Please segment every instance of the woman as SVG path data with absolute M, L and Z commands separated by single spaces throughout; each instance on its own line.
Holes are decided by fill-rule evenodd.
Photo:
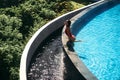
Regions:
M 73 42 L 74 40 L 75 42 L 75 36 L 71 33 L 70 29 L 71 21 L 70 20 L 66 20 L 64 24 L 65 24 L 66 28 L 65 27 L 65 32 L 69 39 L 69 40 Z

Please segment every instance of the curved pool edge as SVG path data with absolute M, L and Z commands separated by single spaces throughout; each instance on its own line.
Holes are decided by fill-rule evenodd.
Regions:
M 63 29 L 62 37 L 62 41 L 64 49 L 66 53 L 70 59 L 71 61 L 80 73 L 81 74 L 82 74 L 85 79 L 88 80 L 98 80 L 96 76 L 93 75 L 85 65 L 80 59 L 76 52 L 70 50 L 68 46 L 67 47 L 68 39 L 68 38 L 64 32 L 65 30 L 65 26 Z M 106 4 L 106 3 L 111 1 L 112 3 L 112 0 L 107 0 L 109 1 L 100 1 L 96 3 L 93 4 L 96 6 L 92 6 L 87 8 L 83 11 L 77 15 L 72 18 L 71 17 L 72 24 L 80 17 L 81 17 L 88 12 L 95 8 L 100 6 L 101 5 Z
M 98 80 L 88 69 L 84 64 L 79 58 L 77 54 L 75 53 L 77 52 L 71 51 L 69 50 L 67 45 L 68 39 L 68 38 L 64 32 L 62 35 L 62 41 L 64 49 L 66 53 L 70 59 L 71 61 L 77 69 L 82 76 L 87 80 Z
M 27 80 L 27 73 L 28 69 L 31 59 L 34 54 L 34 53 L 38 47 L 42 42 L 44 40 L 53 32 L 63 26 L 65 24 L 63 24 L 65 20 L 69 19 L 76 15 L 80 12 L 89 7 L 96 4 L 96 3 L 103 2 L 101 1 L 94 3 L 79 9 L 72 11 L 61 16 L 57 18 L 56 18 L 40 28 L 32 37 L 28 42 L 25 47 L 21 57 L 20 66 L 20 72 L 19 74 L 20 80 Z

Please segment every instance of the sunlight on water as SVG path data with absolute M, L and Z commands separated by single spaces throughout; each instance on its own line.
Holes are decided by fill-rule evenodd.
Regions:
M 89 22 L 78 32 L 76 36 L 77 40 L 81 40 L 84 42 L 77 42 L 73 44 L 75 44 L 74 48 L 80 58 L 94 75 L 100 80 L 120 80 L 120 4 L 119 4 L 98 15 Z

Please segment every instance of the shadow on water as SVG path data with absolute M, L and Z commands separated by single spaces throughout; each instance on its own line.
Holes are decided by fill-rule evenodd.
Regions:
M 68 46 L 68 50 L 70 50 L 70 51 L 74 52 L 73 45 L 74 47 L 74 43 L 71 41 L 69 41 L 65 44 Z
M 40 44 L 34 55 L 32 58 L 27 74 L 27 79 L 30 80 L 85 80 L 82 76 L 77 70 L 70 60 L 66 54 L 67 53 L 64 53 L 61 40 L 61 34 L 62 28 L 59 29 L 52 34 L 45 40 L 43 41 L 41 45 Z
M 87 58 L 83 56 L 78 56 L 82 59 L 87 59 Z

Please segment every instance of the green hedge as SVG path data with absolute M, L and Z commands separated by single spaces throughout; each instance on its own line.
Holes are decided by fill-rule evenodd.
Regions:
M 25 1 L 23 0 L 0 0 L 0 8 L 4 8 L 13 6 L 17 6 L 21 3 Z
M 10 0 L 1 0 L 0 3 L 0 38 L 0 73 L 1 76 L 0 77 L 1 80 L 19 80 L 19 72 L 20 60 L 22 52 L 27 42 L 34 33 L 42 26 L 47 22 L 52 19 L 56 17 L 57 15 L 57 13 L 52 9 L 53 7 L 58 1 L 56 0 L 56 2 L 45 0 Z
M 19 72 L 20 60 L 22 53 L 23 50 L 26 44 L 32 35 L 42 26 L 49 21 L 53 19 L 59 15 L 61 13 L 65 13 L 65 12 L 73 10 L 71 4 L 63 0 L 0 0 L 0 79 L 3 80 L 19 80 Z M 70 0 L 66 0 L 68 1 Z
M 20 33 L 19 29 L 22 25 L 22 23 L 21 19 L 20 19 L 16 17 L 11 17 L 4 14 L 2 15 L 0 15 L 0 45 L 1 43 L 0 48 L 0 75 L 2 75 L 1 78 L 3 80 L 17 80 L 18 78 L 19 63 L 21 55 L 21 53 L 23 49 L 24 46 L 22 42 L 23 41 L 23 37 L 22 33 Z

